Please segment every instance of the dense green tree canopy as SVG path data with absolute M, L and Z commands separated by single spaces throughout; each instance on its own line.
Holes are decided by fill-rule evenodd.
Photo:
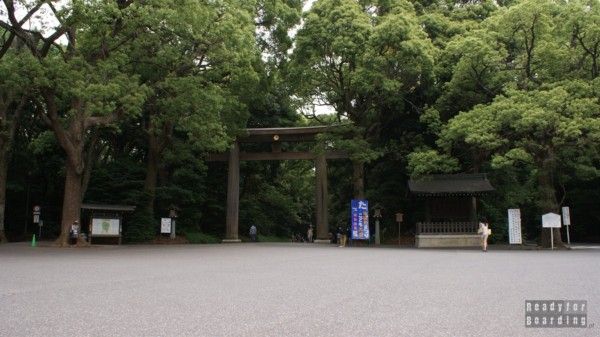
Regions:
M 388 240 L 398 233 L 391 214 L 400 209 L 406 214 L 406 232 L 413 235 L 415 222 L 422 220 L 423 205 L 408 193 L 406 179 L 434 173 L 487 172 L 497 192 L 481 200 L 480 211 L 504 227 L 506 207 L 522 207 L 527 239 L 539 239 L 539 214 L 569 204 L 581 225 L 574 237 L 600 239 L 600 213 L 591 201 L 599 198 L 599 107 L 600 5 L 598 0 L 557 1 L 553 0 L 466 1 L 452 0 L 318 0 L 310 3 L 299 0 L 144 0 L 1 0 L 0 7 L 0 238 L 20 239 L 31 233 L 29 209 L 33 203 L 42 204 L 50 233 L 65 244 L 70 224 L 81 217 L 81 202 L 136 204 L 137 208 L 124 231 L 129 241 L 154 240 L 158 221 L 173 206 L 180 210 L 178 231 L 197 241 L 213 241 L 223 233 L 227 165 L 206 161 L 208 153 L 226 151 L 243 128 L 342 124 L 338 131 L 319 136 L 314 143 L 284 143 L 283 151 L 311 151 L 316 154 L 333 149 L 347 151 L 351 160 L 330 163 L 330 226 L 346 224 L 348 199 L 363 196 L 387 209 L 381 225 Z M 252 224 L 258 224 L 263 234 L 285 236 L 304 231 L 313 220 L 315 172 L 312 161 L 241 163 L 240 229 L 242 233 Z M 242 144 L 242 151 L 271 151 L 269 144 Z M 503 228 L 493 239 L 504 240 Z

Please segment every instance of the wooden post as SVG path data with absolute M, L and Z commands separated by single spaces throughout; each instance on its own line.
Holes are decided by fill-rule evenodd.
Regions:
M 377 218 L 375 221 L 376 228 L 375 229 L 375 243 L 376 245 L 380 245 L 381 242 L 380 237 L 381 237 L 380 230 L 380 220 Z
M 431 197 L 427 197 L 426 200 L 425 220 L 427 223 L 431 222 L 432 202 Z
M 365 199 L 364 182 L 364 163 L 359 161 L 353 161 L 353 181 L 354 199 Z
M 176 219 L 171 217 L 171 228 L 170 239 L 173 240 L 176 238 Z
M 92 239 L 93 235 L 92 231 L 93 219 L 93 212 L 91 216 L 90 214 L 90 217 L 88 229 L 88 237 L 90 245 L 92 244 Z M 121 223 L 120 226 L 122 225 Z M 121 229 L 120 230 L 121 232 Z
M 328 235 L 328 210 L 327 171 L 327 166 L 326 159 L 324 154 L 319 154 L 316 159 L 315 163 L 316 177 L 316 206 L 317 238 L 314 243 L 329 243 L 330 241 Z
M 470 217 L 472 222 L 478 222 L 477 211 L 477 198 L 474 196 L 472 196 L 471 199 L 471 205 L 470 210 L 471 212 Z
M 223 243 L 229 243 L 242 242 L 238 237 L 238 227 L 239 205 L 239 144 L 235 142 L 229 152 L 228 169 L 227 205 L 226 224 L 226 234 Z
M 122 243 L 122 218 L 123 217 L 119 216 L 119 231 L 118 244 L 121 245 Z

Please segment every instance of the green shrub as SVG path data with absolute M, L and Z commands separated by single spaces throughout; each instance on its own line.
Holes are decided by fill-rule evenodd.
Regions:
M 184 233 L 189 243 L 196 244 L 209 244 L 220 243 L 220 239 L 217 237 L 209 234 L 198 232 L 186 232 Z
M 258 241 L 261 242 L 289 242 L 290 240 L 290 238 L 276 236 L 272 236 L 258 235 Z
M 155 238 L 157 230 L 155 226 L 155 221 L 148 211 L 142 208 L 134 212 L 126 225 L 124 233 L 124 237 L 127 242 L 138 242 L 136 243 L 148 242 Z

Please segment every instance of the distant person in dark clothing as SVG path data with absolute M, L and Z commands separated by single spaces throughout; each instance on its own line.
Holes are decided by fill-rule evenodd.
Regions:
M 352 246 L 352 242 L 351 227 L 349 226 L 347 226 L 346 233 L 346 240 L 349 240 L 349 245 Z

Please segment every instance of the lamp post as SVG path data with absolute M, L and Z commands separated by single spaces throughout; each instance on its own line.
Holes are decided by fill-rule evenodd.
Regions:
M 177 207 L 172 205 L 170 208 L 169 213 L 169 217 L 171 220 L 171 231 L 170 236 L 171 240 L 175 239 L 176 235 L 176 218 L 178 217 L 177 210 L 178 212 L 178 208 Z
M 403 213 L 399 212 L 397 213 L 396 214 L 396 220 L 398 223 L 398 245 L 401 245 L 401 224 L 403 221 Z
M 373 207 L 374 213 L 373 217 L 375 218 L 375 243 L 376 245 L 380 245 L 380 219 L 382 218 L 382 214 L 381 212 L 383 208 L 378 204 L 377 204 Z

